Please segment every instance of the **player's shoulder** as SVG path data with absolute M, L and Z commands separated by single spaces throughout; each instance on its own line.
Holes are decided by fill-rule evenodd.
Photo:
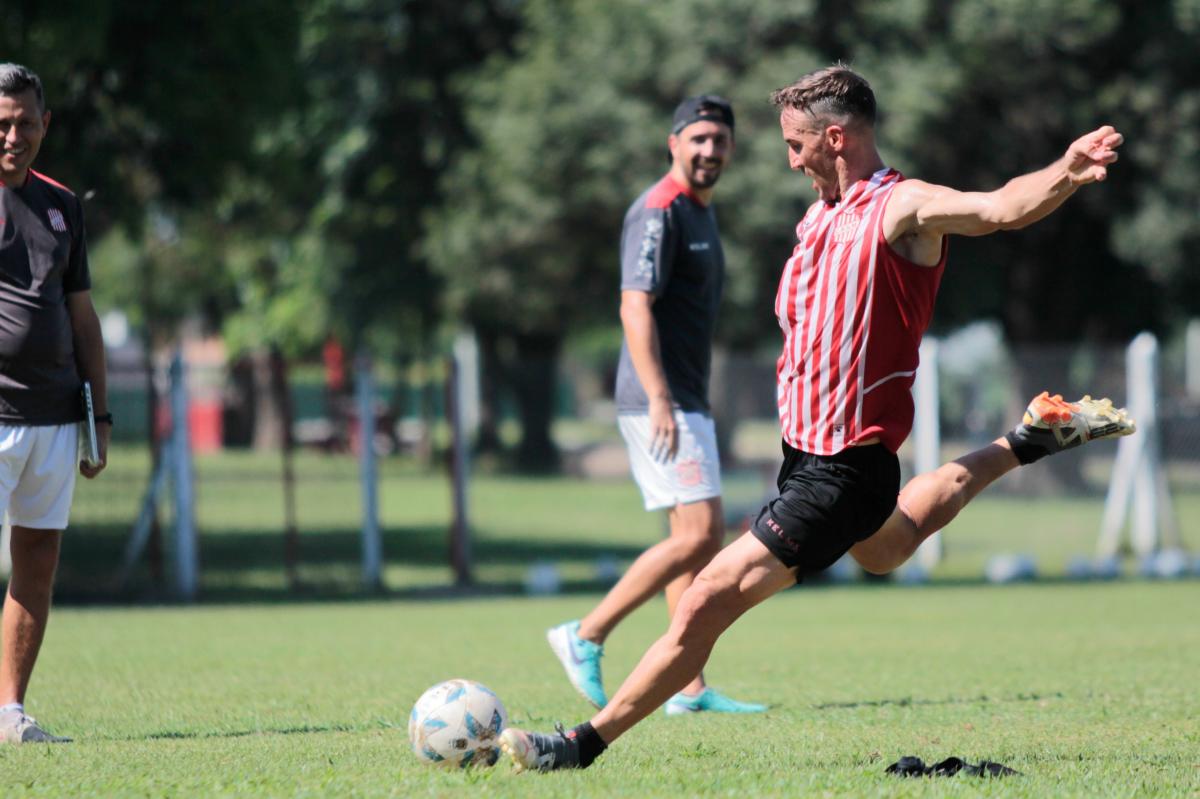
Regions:
M 948 187 L 938 184 L 918 179 L 908 178 L 897 182 L 889 198 L 887 208 L 887 217 L 893 219 L 907 216 L 917 213 L 927 203 L 934 200 L 945 192 L 950 191 Z
M 58 208 L 76 217 L 82 217 L 82 205 L 75 192 L 64 184 L 48 176 L 30 169 L 30 185 L 37 185 L 47 205 Z
M 897 182 L 892 193 L 893 202 L 896 198 L 912 198 L 917 199 L 930 198 L 941 192 L 950 190 L 949 187 L 919 179 L 911 178 L 905 178 Z
M 646 210 L 653 210 L 666 211 L 685 194 L 684 190 L 670 175 L 666 175 L 644 192 L 641 199 Z
M 44 174 L 31 169 L 30 172 L 30 181 L 36 181 L 42 185 L 44 189 L 52 193 L 66 197 L 72 200 L 77 200 L 75 192 L 64 184 Z
M 640 224 L 645 220 L 655 220 L 664 221 L 672 214 L 672 207 L 675 197 L 669 195 L 670 188 L 662 186 L 664 181 L 660 180 L 647 188 L 629 205 L 625 217 L 625 225 Z

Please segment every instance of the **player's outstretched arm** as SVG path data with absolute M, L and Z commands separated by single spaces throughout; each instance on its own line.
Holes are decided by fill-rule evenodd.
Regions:
M 1109 166 L 1116 162 L 1123 136 L 1111 126 L 1104 126 L 1082 136 L 1070 145 L 1062 157 L 1043 169 L 1012 179 L 1003 187 L 991 192 L 962 192 L 946 187 L 919 181 L 905 181 L 898 186 L 889 205 L 884 224 L 891 242 L 904 235 L 938 236 L 952 234 L 979 236 L 1001 230 L 1018 229 L 1038 221 L 1055 210 L 1080 186 L 1105 180 Z

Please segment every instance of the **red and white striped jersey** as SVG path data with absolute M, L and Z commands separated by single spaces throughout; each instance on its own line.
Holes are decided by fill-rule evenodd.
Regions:
M 911 389 L 918 363 L 920 339 L 928 326 L 946 259 L 946 243 L 937 266 L 927 267 L 912 263 L 895 252 L 883 235 L 882 222 L 887 199 L 904 176 L 886 167 L 851 186 L 838 204 L 814 203 L 797 227 L 798 242 L 783 271 L 774 308 L 784 334 L 784 347 L 777 364 L 777 399 L 783 438 L 792 447 L 816 455 L 832 455 L 860 441 L 876 437 L 894 453 L 911 431 L 914 410 Z

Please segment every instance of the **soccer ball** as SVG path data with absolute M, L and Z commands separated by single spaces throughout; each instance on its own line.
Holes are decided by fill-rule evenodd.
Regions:
M 423 762 L 452 767 L 466 767 L 472 765 L 490 766 L 496 762 L 500 753 L 498 737 L 507 724 L 507 713 L 500 699 L 489 689 L 480 683 L 463 679 L 452 679 L 433 686 L 420 697 L 411 711 L 408 729 L 413 752 Z

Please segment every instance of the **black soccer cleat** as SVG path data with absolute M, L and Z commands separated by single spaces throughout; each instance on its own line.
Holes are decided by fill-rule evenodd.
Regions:
M 548 771 L 580 767 L 580 746 L 573 733 L 565 732 L 561 724 L 556 724 L 557 733 L 552 735 L 524 731 L 509 727 L 502 732 L 499 740 L 502 751 L 511 758 L 515 771 L 519 773 L 528 770 Z

